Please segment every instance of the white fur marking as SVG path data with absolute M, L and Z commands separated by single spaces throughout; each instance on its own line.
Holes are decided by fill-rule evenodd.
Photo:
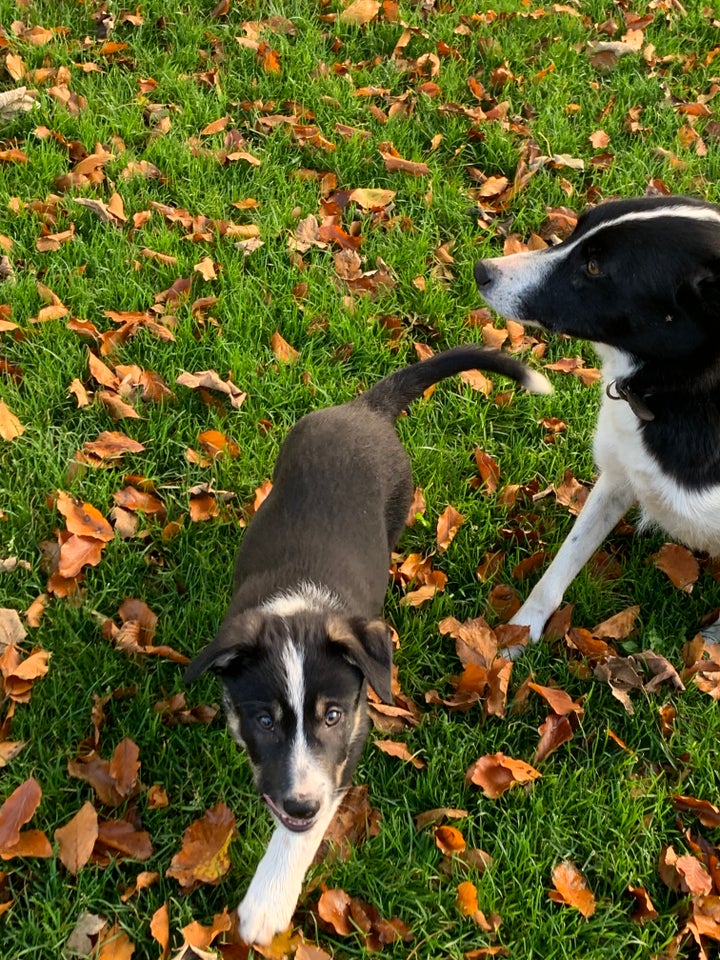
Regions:
M 342 607 L 340 600 L 326 586 L 308 581 L 301 581 L 294 587 L 279 592 L 271 597 L 258 608 L 267 613 L 285 617 L 301 612 L 308 611 L 322 612 L 329 609 L 338 610 Z
M 287 685 L 286 690 L 289 705 L 296 718 L 296 727 L 292 747 L 289 776 L 290 784 L 290 795 L 296 798 L 303 797 L 319 801 L 322 808 L 326 806 L 334 788 L 327 776 L 309 749 L 304 724 L 305 698 L 306 694 L 305 685 L 304 658 L 302 652 L 290 639 L 284 647 L 282 653 L 282 663 Z
M 275 829 L 265 854 L 259 864 L 246 894 L 238 908 L 240 936 L 247 943 L 268 944 L 275 934 L 285 930 L 289 925 L 300 895 L 305 874 L 310 866 L 327 828 L 334 816 L 341 797 L 336 795 L 332 801 L 322 808 L 313 827 L 303 833 L 294 833 L 279 825 Z

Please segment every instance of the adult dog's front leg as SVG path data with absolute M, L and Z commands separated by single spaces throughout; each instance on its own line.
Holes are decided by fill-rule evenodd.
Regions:
M 534 643 L 540 639 L 546 622 L 559 605 L 568 586 L 635 501 L 635 497 L 627 485 L 620 486 L 603 473 L 591 492 L 570 533 L 561 546 L 551 564 L 516 615 L 512 618 L 511 623 L 530 626 L 530 640 Z M 501 652 L 509 659 L 514 659 L 522 653 L 524 646 L 511 646 Z
M 265 854 L 259 864 L 246 894 L 238 908 L 239 932 L 242 940 L 248 944 L 267 945 L 276 934 L 285 930 L 289 926 L 301 892 L 303 880 L 340 802 L 340 797 L 327 806 L 326 812 L 319 814 L 315 823 L 310 829 L 302 833 L 292 832 L 280 825 L 276 827 Z

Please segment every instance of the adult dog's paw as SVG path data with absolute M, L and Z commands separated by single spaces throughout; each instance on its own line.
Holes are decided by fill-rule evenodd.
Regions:
M 251 890 L 248 893 L 238 907 L 238 931 L 242 940 L 249 945 L 255 944 L 266 947 L 277 934 L 285 931 L 291 923 L 295 902 L 290 907 L 272 902 L 272 897 L 255 895 Z

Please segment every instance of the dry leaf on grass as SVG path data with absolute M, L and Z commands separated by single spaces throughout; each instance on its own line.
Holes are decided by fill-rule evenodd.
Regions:
M 596 902 L 584 876 L 571 861 L 564 861 L 554 867 L 552 873 L 552 880 L 555 890 L 551 890 L 548 895 L 554 902 L 562 903 L 575 908 L 587 919 L 594 914 L 596 907 Z
M 541 776 L 540 772 L 525 762 L 508 757 L 499 752 L 493 755 L 486 755 L 475 762 L 466 773 L 466 782 L 474 784 L 481 787 L 486 796 L 495 800 L 513 786 L 529 783 Z
M 189 892 L 202 883 L 217 884 L 230 868 L 228 853 L 229 844 L 236 833 L 235 817 L 225 804 L 218 803 L 187 828 L 183 835 L 181 850 L 173 858 L 166 875 L 177 879 L 183 893 Z
M 66 824 L 55 831 L 55 839 L 58 843 L 58 857 L 69 872 L 75 876 L 79 871 L 89 860 L 98 836 L 98 815 L 91 803 L 86 802 L 77 814 Z

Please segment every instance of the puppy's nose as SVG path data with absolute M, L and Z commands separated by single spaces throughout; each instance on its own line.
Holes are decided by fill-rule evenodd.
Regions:
M 479 260 L 474 267 L 474 275 L 477 286 L 481 288 L 491 282 L 492 276 L 490 271 L 483 260 Z
M 299 796 L 295 797 L 288 797 L 283 802 L 283 806 L 285 811 L 290 817 L 301 820 L 311 820 L 318 812 L 320 808 L 320 801 L 308 796 Z

